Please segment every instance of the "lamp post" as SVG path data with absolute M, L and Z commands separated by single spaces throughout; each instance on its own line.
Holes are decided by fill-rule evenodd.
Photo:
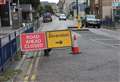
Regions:
M 19 0 L 17 1 L 18 11 L 18 25 L 20 28 L 20 1 Z
M 12 17 L 11 8 L 11 4 L 10 6 L 11 1 L 8 1 L 9 9 L 9 14 L 10 22 L 10 26 L 12 26 Z
M 79 12 L 78 1 L 79 0 L 76 0 L 76 4 L 77 12 L 76 10 L 77 16 L 78 19 Z

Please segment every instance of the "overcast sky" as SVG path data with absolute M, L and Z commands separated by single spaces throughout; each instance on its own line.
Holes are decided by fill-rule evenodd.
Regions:
M 51 2 L 58 3 L 59 0 L 39 0 L 42 1 L 46 1 Z

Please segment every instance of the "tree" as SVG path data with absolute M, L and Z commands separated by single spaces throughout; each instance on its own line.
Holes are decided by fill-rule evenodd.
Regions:
M 53 10 L 52 6 L 50 5 L 45 5 L 44 8 L 44 12 L 47 12 L 54 13 Z
M 37 6 L 37 11 L 39 14 L 40 15 L 45 11 L 42 9 L 44 9 L 42 5 L 40 3 L 38 7 Z
M 40 4 L 40 0 L 19 0 L 20 2 L 20 4 L 32 4 L 32 5 L 36 10 L 39 4 Z M 17 3 L 19 1 L 17 0 L 13 0 L 14 3 Z

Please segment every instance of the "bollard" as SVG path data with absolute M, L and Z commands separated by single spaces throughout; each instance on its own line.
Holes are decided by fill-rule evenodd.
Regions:
M 73 41 L 74 39 L 73 43 L 72 50 L 73 55 L 78 54 L 80 53 L 80 49 L 78 43 L 78 35 L 75 34 L 73 37 Z

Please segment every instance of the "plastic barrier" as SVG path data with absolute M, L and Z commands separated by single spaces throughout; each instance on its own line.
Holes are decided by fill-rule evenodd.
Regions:
M 32 24 L 29 24 L 29 26 L 28 24 L 26 28 L 26 26 L 17 30 L 17 31 L 11 33 L 1 38 L 0 39 L 0 71 L 2 71 L 5 67 L 7 63 L 7 61 L 8 63 L 10 59 L 15 56 L 17 51 L 20 50 L 20 38 L 19 38 L 21 33 L 28 33 L 33 32 L 33 28 Z

